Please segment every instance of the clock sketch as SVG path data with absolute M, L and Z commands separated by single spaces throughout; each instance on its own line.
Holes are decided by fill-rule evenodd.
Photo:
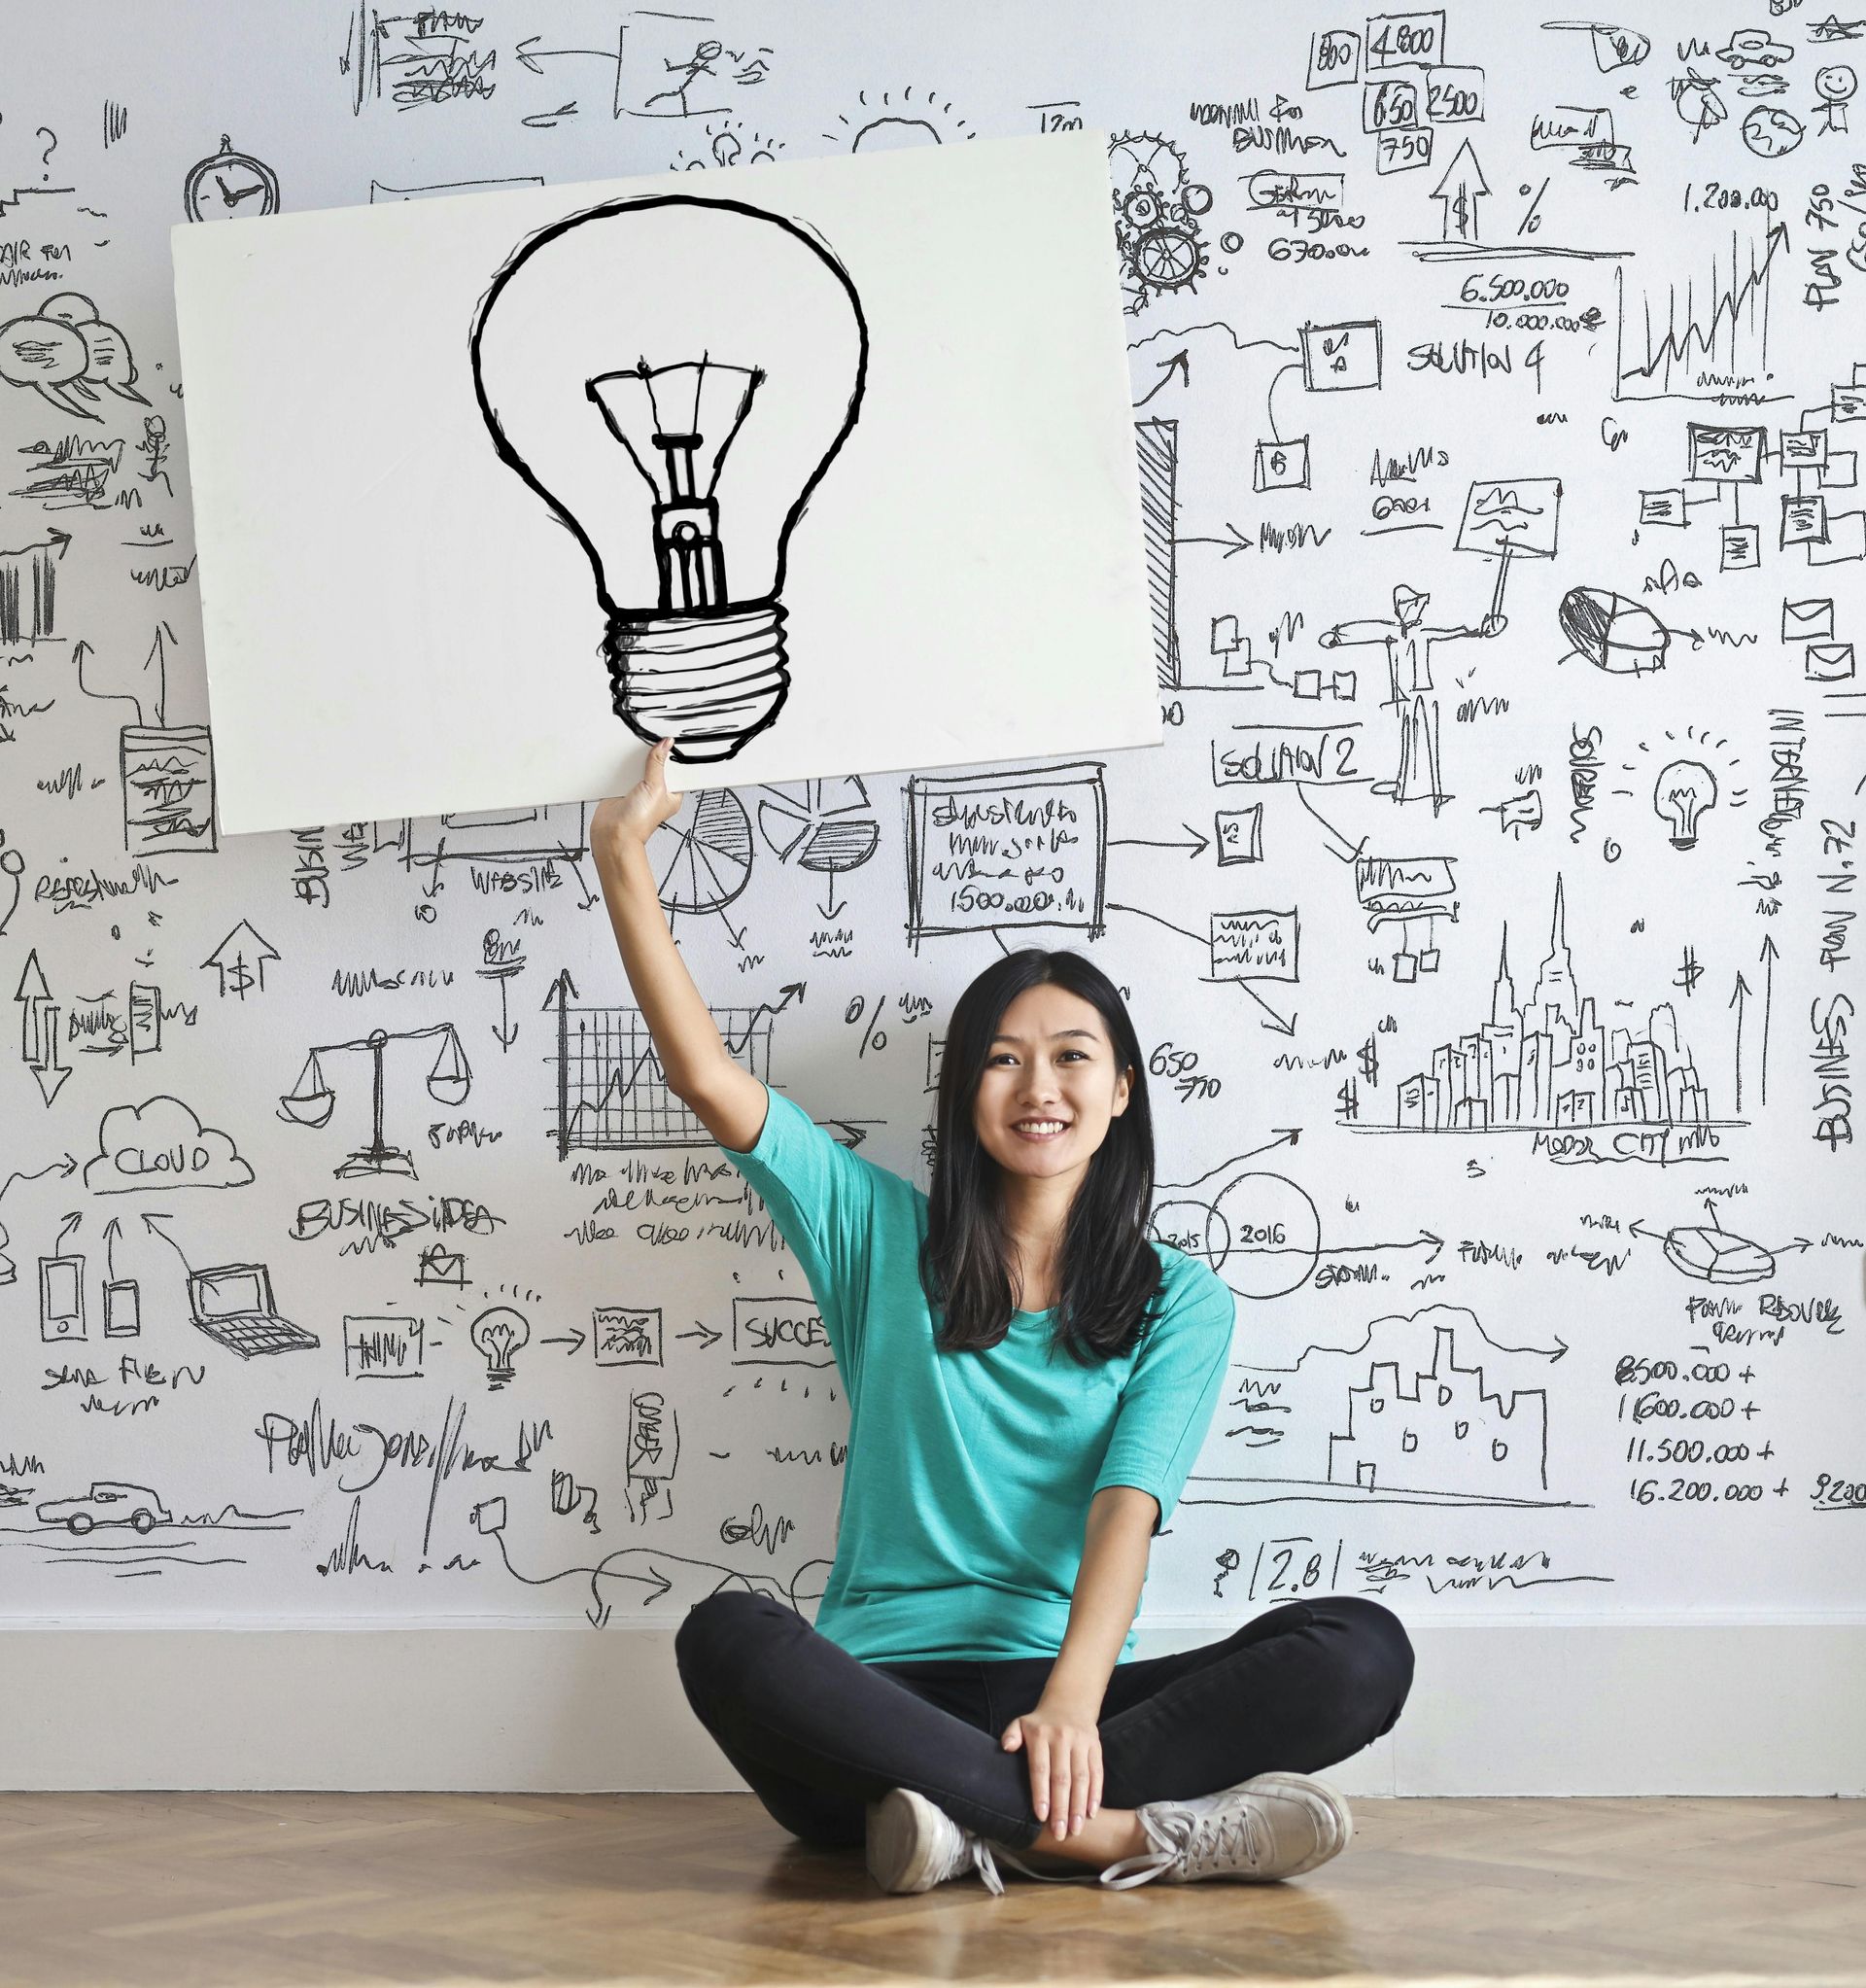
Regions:
M 279 206 L 279 184 L 272 169 L 255 157 L 232 150 L 229 136 L 222 135 L 220 153 L 199 161 L 189 173 L 185 186 L 185 214 L 190 221 L 209 221 L 277 213 Z

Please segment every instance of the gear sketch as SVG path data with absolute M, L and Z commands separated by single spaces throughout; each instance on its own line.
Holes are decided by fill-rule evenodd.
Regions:
M 1190 179 L 1186 158 L 1176 146 L 1160 135 L 1123 133 L 1111 139 L 1109 153 L 1118 251 L 1122 262 L 1124 308 L 1135 315 L 1158 296 L 1193 291 L 1208 265 L 1208 249 L 1196 223 L 1212 208 L 1212 190 Z

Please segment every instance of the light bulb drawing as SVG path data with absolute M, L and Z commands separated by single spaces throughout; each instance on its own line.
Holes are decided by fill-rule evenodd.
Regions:
M 1675 760 L 1663 768 L 1656 779 L 1652 801 L 1656 815 L 1670 826 L 1672 847 L 1686 851 L 1696 845 L 1700 817 L 1717 802 L 1717 782 L 1709 766 L 1694 760 Z
M 675 194 L 606 202 L 541 228 L 502 265 L 481 300 L 469 343 L 478 404 L 499 455 L 572 532 L 591 563 L 607 626 L 603 645 L 615 713 L 642 742 L 674 737 L 673 759 L 689 764 L 728 760 L 778 718 L 789 690 L 782 591 L 791 533 L 856 421 L 867 374 L 868 333 L 855 289 L 840 262 L 799 224 L 740 202 Z
M 1729 750 L 1729 739 L 1692 724 L 1676 732 L 1668 727 L 1661 741 L 1639 741 L 1637 752 L 1649 760 L 1681 745 L 1695 748 L 1707 757 L 1676 757 L 1665 763 L 1653 782 L 1649 798 L 1653 814 L 1668 827 L 1673 848 L 1687 852 L 1697 846 L 1703 817 L 1713 807 L 1741 813 L 1749 799 L 1739 756 Z M 1622 761 L 1622 771 L 1632 778 L 1626 785 L 1615 785 L 1608 791 L 1635 804 L 1645 797 L 1645 770 L 1637 758 Z
M 479 1314 L 469 1330 L 470 1342 L 486 1360 L 488 1381 L 495 1386 L 501 1386 L 514 1377 L 513 1354 L 529 1343 L 530 1335 L 529 1323 L 521 1312 L 509 1307 L 496 1306 Z

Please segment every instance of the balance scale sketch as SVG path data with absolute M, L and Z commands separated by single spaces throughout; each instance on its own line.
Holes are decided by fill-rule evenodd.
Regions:
M 1495 1378 L 1496 1368 L 1510 1361 L 1562 1359 L 1566 1345 L 1503 1347 L 1491 1340 L 1474 1311 L 1441 1305 L 1373 1320 L 1351 1348 L 1305 1345 L 1288 1370 L 1232 1364 L 1243 1376 L 1220 1407 L 1218 1426 L 1227 1452 L 1246 1448 L 1262 1456 L 1265 1469 L 1193 1474 L 1181 1502 L 1192 1505 L 1253 1506 L 1302 1501 L 1494 1508 L 1563 1508 L 1588 1504 L 1549 1495 L 1547 1388 L 1507 1384 Z
M 284 1122 L 318 1129 L 329 1122 L 336 1097 L 327 1080 L 321 1058 L 348 1051 L 367 1051 L 372 1058 L 372 1137 L 367 1145 L 353 1152 L 333 1171 L 333 1178 L 350 1178 L 388 1173 L 416 1177 L 411 1148 L 396 1146 L 385 1137 L 386 1052 L 392 1043 L 440 1037 L 438 1049 L 425 1085 L 434 1102 L 452 1108 L 463 1102 L 470 1090 L 471 1072 L 454 1024 L 442 1023 L 394 1032 L 378 1027 L 360 1038 L 312 1044 L 294 1090 L 280 1096 L 276 1115 Z
M 854 426 L 865 381 L 869 341 L 859 300 L 844 266 L 797 225 L 741 202 L 676 195 L 609 201 L 540 229 L 501 268 L 482 300 L 469 342 L 478 404 L 500 457 L 569 527 L 590 560 L 607 625 L 604 645 L 615 713 L 643 743 L 674 736 L 673 759 L 688 764 L 728 760 L 778 718 L 789 691 L 781 594 L 790 536 L 814 489 Z

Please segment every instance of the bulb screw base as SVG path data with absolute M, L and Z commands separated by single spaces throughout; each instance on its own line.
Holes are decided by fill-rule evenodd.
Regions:
M 672 759 L 687 765 L 727 760 L 777 718 L 790 687 L 783 640 L 784 609 L 775 600 L 708 615 L 613 614 L 603 645 L 616 715 L 646 744 L 673 736 Z

